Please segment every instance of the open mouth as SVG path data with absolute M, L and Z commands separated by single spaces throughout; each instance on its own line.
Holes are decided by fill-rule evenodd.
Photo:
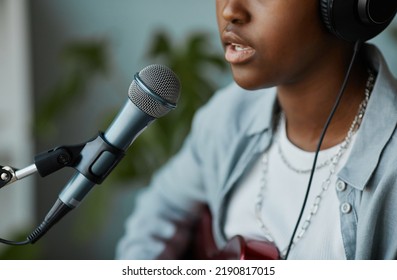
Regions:
M 227 45 L 226 43 L 225 54 L 225 58 L 229 63 L 234 64 L 244 63 L 248 61 L 252 58 L 255 53 L 255 49 L 249 46 L 237 43 L 228 43 Z

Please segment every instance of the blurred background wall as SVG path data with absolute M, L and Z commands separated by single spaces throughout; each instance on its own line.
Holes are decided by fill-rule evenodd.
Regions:
M 0 0 L 0 7 L 0 165 L 23 166 L 33 155 L 33 137 L 31 132 L 33 113 L 33 95 L 30 66 L 31 54 L 28 17 L 25 1 L 10 1 Z M 13 187 L 2 189 L 0 195 L 0 232 L 2 236 L 11 236 L 15 233 L 26 229 L 27 225 L 31 225 L 34 220 L 34 193 L 32 177 Z
M 146 183 L 151 172 L 176 150 L 189 128 L 189 121 L 195 109 L 208 99 L 214 89 L 223 86 L 231 79 L 223 63 L 216 25 L 214 1 L 178 0 L 116 0 L 67 0 L 62 1 L 40 0 L 0 0 L 0 95 L 1 99 L 0 124 L 0 165 L 10 164 L 21 167 L 31 164 L 34 155 L 57 146 L 81 143 L 95 136 L 99 130 L 106 129 L 108 122 L 127 100 L 127 91 L 134 73 L 151 63 L 164 63 L 176 69 L 182 81 L 183 88 L 180 108 L 157 122 L 144 133 L 131 148 L 125 161 L 104 184 L 95 188 L 80 206 L 68 215 L 34 246 L 17 248 L 0 245 L 0 259 L 113 259 L 115 243 L 123 231 L 123 221 L 132 210 L 134 198 L 140 187 Z M 36 177 L 26 183 L 15 185 L 16 192 L 8 195 L 9 190 L 0 190 L 0 236 L 12 239 L 23 239 L 43 218 L 72 174 L 74 170 L 63 170 L 45 178 Z M 397 53 L 392 26 L 387 31 L 372 41 L 384 51 L 393 71 L 397 74 Z

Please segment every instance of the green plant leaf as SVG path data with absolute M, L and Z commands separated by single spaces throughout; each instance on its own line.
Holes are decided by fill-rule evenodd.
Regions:
M 35 129 L 38 135 L 48 135 L 52 130 L 59 116 L 63 115 L 68 108 L 86 93 L 87 86 L 94 77 L 98 75 L 105 75 L 109 70 L 107 52 L 107 41 L 83 41 L 81 42 L 73 42 L 65 46 L 62 50 L 60 55 L 61 75 L 62 78 L 46 93 L 41 102 L 36 114 Z

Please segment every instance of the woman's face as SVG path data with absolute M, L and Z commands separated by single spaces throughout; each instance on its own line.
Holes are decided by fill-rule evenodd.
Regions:
M 328 59 L 328 51 L 336 41 L 334 37 L 327 32 L 320 19 L 319 0 L 216 0 L 217 21 L 221 38 L 225 51 L 225 58 L 230 64 L 235 81 L 242 87 L 248 89 L 256 89 L 298 82 L 311 72 L 322 66 L 320 64 Z

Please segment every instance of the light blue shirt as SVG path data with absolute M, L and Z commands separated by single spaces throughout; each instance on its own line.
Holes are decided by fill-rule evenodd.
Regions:
M 275 88 L 252 91 L 246 91 L 233 84 L 219 92 L 203 107 L 197 113 L 193 122 L 192 129 L 181 150 L 162 168 L 156 173 L 149 187 L 142 194 L 132 214 L 126 222 L 126 232 L 118 244 L 116 257 L 123 259 L 178 259 L 185 250 L 190 238 L 192 224 L 200 214 L 201 205 L 207 204 L 212 212 L 214 237 L 220 249 L 227 243 L 222 229 L 225 221 L 225 207 L 236 183 L 271 143 L 273 135 L 274 112 L 277 107 Z M 397 136 L 396 132 L 397 118 L 397 82 L 388 69 L 384 59 L 376 47 L 369 45 L 364 46 L 370 65 L 378 74 L 366 112 L 350 156 L 345 165 L 338 174 L 337 191 L 340 207 L 341 233 L 347 259 L 397 259 Z

